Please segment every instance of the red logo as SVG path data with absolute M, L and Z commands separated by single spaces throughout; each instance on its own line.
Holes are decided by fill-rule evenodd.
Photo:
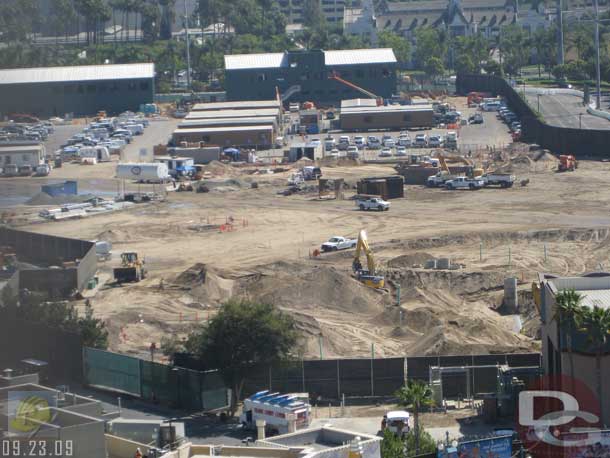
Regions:
M 604 435 L 601 431 L 600 406 L 598 398 L 590 388 L 580 380 L 563 375 L 541 377 L 519 394 L 517 409 L 517 430 L 527 449 L 537 458 L 567 458 L 610 457 L 610 432 Z

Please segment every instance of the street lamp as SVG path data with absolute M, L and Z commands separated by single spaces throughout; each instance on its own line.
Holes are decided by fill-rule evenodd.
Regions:
M 187 68 L 187 90 L 190 90 L 191 86 L 191 76 L 190 53 L 190 42 L 189 38 L 188 19 L 188 15 L 187 0 L 184 0 L 184 9 L 185 15 L 184 19 L 185 35 L 186 46 Z

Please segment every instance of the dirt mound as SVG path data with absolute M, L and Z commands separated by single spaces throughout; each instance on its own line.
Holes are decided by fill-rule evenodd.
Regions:
M 296 168 L 301 168 L 305 166 L 310 166 L 315 162 L 310 159 L 306 157 L 302 157 L 302 158 L 295 162 L 294 164 Z
M 284 308 L 309 309 L 320 307 L 330 311 L 372 314 L 377 313 L 382 309 L 383 296 L 354 279 L 348 272 L 325 266 L 305 267 L 297 263 L 279 262 L 260 269 L 261 276 L 255 281 L 248 281 L 245 285 L 244 291 L 249 297 L 274 303 Z
M 211 192 L 221 193 L 238 191 L 245 187 L 249 188 L 251 184 L 242 180 L 231 178 L 232 179 L 220 180 L 205 180 L 202 184 Z
M 231 176 L 239 174 L 239 170 L 232 166 L 218 161 L 211 161 L 210 163 L 202 167 L 202 172 L 205 174 L 209 174 L 214 176 L 218 176 L 229 175 Z
M 426 261 L 434 258 L 434 256 L 424 252 L 417 252 L 415 253 L 407 254 L 396 257 L 388 261 L 388 266 L 392 268 L 410 268 L 416 265 L 425 265 Z
M 539 150 L 519 154 L 516 156 L 511 158 L 508 163 L 503 165 L 497 169 L 498 172 L 503 173 L 520 173 L 539 172 L 553 170 L 557 167 L 558 159 L 547 150 Z
M 198 301 L 208 306 L 215 306 L 233 297 L 234 281 L 223 277 L 222 273 L 210 268 L 206 264 L 198 263 L 177 275 L 173 282 L 176 285 L 190 288 L 190 295 Z

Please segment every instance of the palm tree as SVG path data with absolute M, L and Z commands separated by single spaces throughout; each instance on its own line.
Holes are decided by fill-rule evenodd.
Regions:
M 412 408 L 413 410 L 415 436 L 416 450 L 416 454 L 419 454 L 419 441 L 420 437 L 419 414 L 422 409 L 427 406 L 431 406 L 435 403 L 432 398 L 432 392 L 429 386 L 417 380 L 409 380 L 406 385 L 400 388 L 395 394 L 399 400 L 399 404 L 407 408 Z
M 596 358 L 596 380 L 597 394 L 600 404 L 600 411 L 603 423 L 605 418 L 604 413 L 603 390 L 601 367 L 601 361 L 604 350 L 610 340 L 610 309 L 605 309 L 594 305 L 593 309 L 589 309 L 585 312 L 583 320 L 584 328 L 588 334 L 589 343 L 594 347 Z
M 562 331 L 566 337 L 566 344 L 570 366 L 570 375 L 572 382 L 572 388 L 574 393 L 574 382 L 575 378 L 573 356 L 573 344 L 572 339 L 573 335 L 581 326 L 584 310 L 581 304 L 582 300 L 582 296 L 573 289 L 563 289 L 555 297 L 556 307 L 553 319 L 557 321 L 558 329 Z

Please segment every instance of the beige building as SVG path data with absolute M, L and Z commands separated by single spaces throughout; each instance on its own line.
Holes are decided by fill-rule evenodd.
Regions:
M 557 322 L 554 318 L 556 311 L 555 298 L 556 294 L 565 289 L 573 289 L 583 296 L 582 305 L 586 307 L 596 306 L 606 308 L 610 308 L 610 273 L 601 273 L 597 272 L 577 277 L 560 277 L 549 274 L 539 274 L 540 293 L 536 301 L 540 311 L 543 366 L 546 375 L 562 374 L 567 375 L 571 374 L 566 342 L 566 332 L 558 328 Z M 596 394 L 596 364 L 595 351 L 589 343 L 585 332 L 575 332 L 572 338 L 575 377 L 584 383 L 592 392 Z M 604 422 L 610 425 L 610 386 L 608 382 L 610 378 L 610 343 L 604 350 L 601 364 L 603 392 L 603 401 L 605 417 Z
M 173 132 L 173 143 L 178 146 L 181 142 L 196 143 L 202 142 L 207 145 L 217 145 L 221 147 L 243 147 L 261 149 L 269 148 L 273 145 L 273 141 L 275 137 L 274 125 L 254 125 L 252 126 L 214 127 L 204 128 L 178 129 Z

